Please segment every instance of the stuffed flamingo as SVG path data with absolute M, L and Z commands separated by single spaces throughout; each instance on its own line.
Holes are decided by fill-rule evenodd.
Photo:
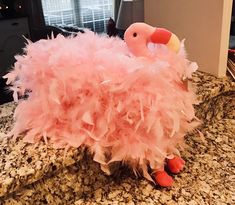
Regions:
M 103 171 L 109 174 L 109 165 L 116 161 L 121 161 L 131 166 L 134 172 L 141 171 L 144 177 L 163 186 L 171 186 L 174 180 L 163 170 L 166 163 L 171 172 L 177 173 L 182 170 L 184 162 L 179 155 L 178 147 L 182 146 L 184 135 L 189 131 L 195 128 L 195 120 L 193 105 L 194 101 L 194 94 L 186 89 L 182 80 L 188 77 L 197 69 L 197 65 L 186 60 L 184 46 L 174 34 L 164 29 L 152 27 L 144 23 L 135 23 L 128 28 L 125 34 L 125 42 L 118 38 L 110 38 L 87 31 L 83 34 L 79 34 L 75 37 L 66 38 L 60 35 L 55 38 L 39 41 L 35 43 L 29 43 L 25 49 L 25 54 L 21 56 L 16 56 L 17 61 L 12 71 L 5 76 L 12 85 L 13 95 L 18 104 L 14 114 L 15 124 L 10 134 L 15 138 L 21 133 L 25 132 L 24 141 L 34 143 L 42 139 L 47 143 L 51 143 L 57 148 L 85 146 L 89 148 L 94 160 L 100 164 Z M 154 43 L 156 47 L 148 48 L 148 43 Z M 153 177 L 148 173 L 149 168 L 155 173 Z M 27 93 L 27 99 L 17 99 Z

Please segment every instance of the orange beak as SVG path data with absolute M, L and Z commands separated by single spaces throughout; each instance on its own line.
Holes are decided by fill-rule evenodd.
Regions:
M 154 32 L 151 35 L 149 39 L 150 42 L 157 44 L 163 44 L 167 45 L 167 47 L 177 53 L 179 50 L 180 46 L 180 42 L 177 36 L 171 32 L 163 28 L 156 28 Z
M 162 44 L 167 44 L 169 41 L 172 35 L 173 34 L 169 31 L 163 28 L 156 28 L 155 30 L 150 37 L 150 41 L 157 44 L 157 43 Z

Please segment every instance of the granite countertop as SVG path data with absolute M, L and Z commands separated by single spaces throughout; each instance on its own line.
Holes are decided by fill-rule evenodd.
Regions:
M 192 82 L 196 89 L 196 93 L 199 101 L 204 102 L 209 100 L 214 97 L 224 93 L 231 92 L 235 91 L 235 82 L 233 82 L 231 77 L 218 78 L 210 74 L 202 72 L 195 72 L 193 75 L 193 77 Z
M 141 177 L 136 178 L 132 172 L 126 167 L 119 165 L 119 169 L 115 172 L 113 176 L 106 176 L 100 169 L 98 164 L 94 162 L 84 149 L 57 150 L 43 142 L 36 144 L 25 144 L 20 137 L 15 143 L 4 135 L 9 131 L 13 123 L 12 117 L 15 106 L 14 102 L 0 106 L 0 150 L 1 156 L 0 163 L 0 204 L 119 204 L 188 204 L 192 205 L 197 204 L 235 204 L 235 99 L 235 84 L 227 78 L 222 79 L 218 79 L 212 76 L 198 71 L 193 78 L 193 82 L 197 87 L 197 91 L 198 97 L 201 103 L 197 108 L 197 114 L 205 120 L 199 130 L 204 134 L 204 138 L 200 138 L 196 130 L 186 136 L 186 149 L 181 153 L 186 162 L 185 169 L 179 174 L 174 176 L 175 182 L 173 188 L 161 188 L 150 183 Z
M 83 149 L 78 149 L 72 148 L 67 151 L 60 149 L 54 149 L 53 147 L 42 142 L 35 144 L 28 144 L 24 143 L 22 139 L 18 138 L 15 142 L 11 139 L 7 138 L 6 135 L 12 127 L 13 123 L 13 112 L 16 106 L 16 103 L 9 103 L 0 106 L 0 117 L 1 121 L 0 128 L 0 144 L 1 142 L 0 151 L 1 155 L 0 164 L 0 197 L 4 196 L 7 192 L 8 193 L 12 192 L 16 190 L 24 184 L 30 184 L 40 179 L 46 175 L 51 174 L 63 168 L 73 164 L 81 159 L 83 155 Z

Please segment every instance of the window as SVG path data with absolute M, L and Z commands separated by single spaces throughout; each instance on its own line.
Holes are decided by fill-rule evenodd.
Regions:
M 94 31 L 99 32 L 106 32 L 106 24 L 110 17 L 113 17 L 113 0 L 42 0 L 43 11 L 46 24 L 49 25 L 62 25 L 83 27 L 88 28 Z

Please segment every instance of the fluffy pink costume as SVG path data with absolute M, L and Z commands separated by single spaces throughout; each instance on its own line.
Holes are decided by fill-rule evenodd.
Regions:
M 18 104 L 14 114 L 15 124 L 11 133 L 15 138 L 21 133 L 25 132 L 24 141 L 33 143 L 42 139 L 59 147 L 76 147 L 85 146 L 89 148 L 96 162 L 100 163 L 103 170 L 108 172 L 108 164 L 117 161 L 125 161 L 135 170 L 142 170 L 143 176 L 152 181 L 147 171 L 149 166 L 156 174 L 155 179 L 161 186 L 168 186 L 172 184 L 172 178 L 163 170 L 166 160 L 171 171 L 176 173 L 180 171 L 184 163 L 180 158 L 174 156 L 179 154 L 177 147 L 182 145 L 185 133 L 194 128 L 194 94 L 185 88 L 182 79 L 189 77 L 197 68 L 196 63 L 191 63 L 186 59 L 184 47 L 175 35 L 164 29 L 157 29 L 143 23 L 135 23 L 125 32 L 125 42 L 118 38 L 110 38 L 88 31 L 84 34 L 79 34 L 75 37 L 66 38 L 60 35 L 55 38 L 27 44 L 24 55 L 16 57 L 17 61 L 13 70 L 5 76 L 12 85 L 13 95 Z M 153 48 L 147 49 L 148 42 L 160 43 Z M 26 94 L 28 99 L 17 99 Z

